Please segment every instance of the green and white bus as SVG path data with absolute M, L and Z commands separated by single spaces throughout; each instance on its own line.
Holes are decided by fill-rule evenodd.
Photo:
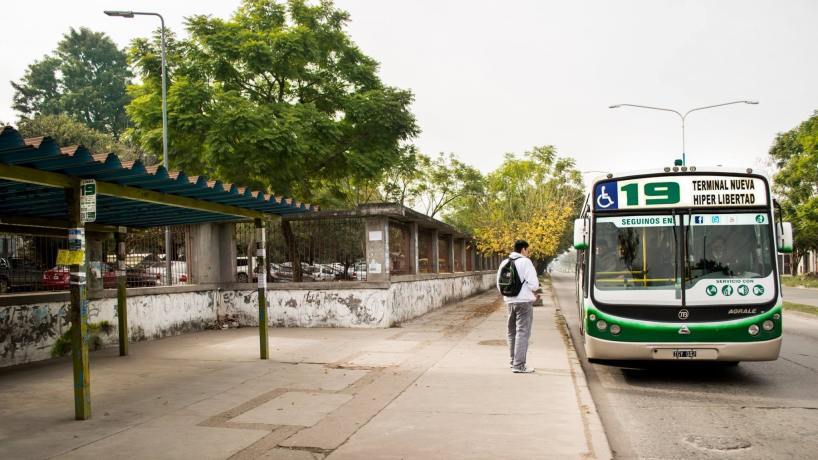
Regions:
M 730 362 L 775 360 L 779 355 L 782 337 L 782 303 L 777 252 L 792 252 L 792 228 L 776 212 L 767 179 L 749 170 L 731 170 L 720 168 L 704 171 L 694 167 L 677 166 L 658 171 L 605 176 L 594 181 L 574 228 L 574 245 L 578 252 L 576 276 L 579 313 L 587 358 L 595 360 L 714 360 Z

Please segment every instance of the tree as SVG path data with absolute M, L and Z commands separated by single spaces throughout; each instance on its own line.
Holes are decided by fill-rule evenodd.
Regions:
M 377 62 L 360 51 L 343 29 L 350 17 L 327 0 L 313 6 L 302 0 L 281 3 L 271 0 L 245 0 L 229 20 L 202 16 L 189 17 L 186 23 L 190 38 L 170 45 L 171 63 L 168 96 L 172 164 L 189 172 L 239 182 L 277 192 L 296 195 L 303 200 L 313 200 L 321 187 L 344 179 L 363 180 L 375 178 L 401 158 L 400 144 L 419 132 L 409 108 L 413 98 L 411 92 L 386 86 L 377 78 Z M 161 122 L 155 66 L 158 52 L 156 43 L 138 39 L 131 48 L 131 58 L 144 82 L 129 89 L 133 99 L 127 110 L 134 123 L 133 138 L 148 151 L 159 151 L 160 137 L 155 134 Z
M 459 161 L 451 153 L 447 155 L 440 153 L 437 158 L 419 157 L 419 172 L 423 180 L 418 186 L 416 193 L 417 206 L 423 209 L 426 215 L 433 218 L 447 207 L 453 205 L 455 201 L 477 196 L 483 194 L 483 178 L 480 171 Z
M 774 190 L 780 198 L 784 219 L 792 222 L 794 229 L 794 257 L 796 265 L 807 252 L 818 250 L 818 111 L 814 111 L 813 116 L 788 132 L 778 134 L 769 154 L 778 170 L 774 177 Z
M 82 145 L 94 153 L 116 153 L 121 160 L 134 160 L 139 159 L 149 165 L 156 163 L 156 158 L 144 155 L 136 149 L 116 140 L 111 134 L 101 132 L 91 128 L 65 115 L 40 115 L 30 119 L 26 118 L 21 119 L 18 125 L 18 129 L 23 138 L 45 136 L 50 136 L 59 146 Z
M 502 165 L 486 177 L 486 194 L 454 212 L 458 226 L 474 232 L 480 251 L 505 254 L 512 248 L 515 240 L 522 238 L 531 243 L 531 256 L 540 272 L 554 256 L 570 246 L 571 221 L 576 216 L 583 198 L 581 174 L 575 169 L 573 159 L 557 157 L 555 149 L 551 146 L 534 147 L 520 159 L 508 153 Z
M 407 145 L 399 148 L 399 156 L 394 164 L 384 169 L 374 177 L 368 178 L 360 178 L 352 176 L 335 180 L 322 181 L 315 189 L 314 196 L 323 209 L 344 209 L 353 208 L 362 204 L 376 202 L 389 202 L 412 207 L 423 184 L 423 175 L 419 168 L 419 164 L 425 157 L 416 151 L 415 145 Z
M 21 118 L 30 118 L 40 115 L 52 115 L 65 114 L 81 122 L 86 126 L 111 135 L 118 140 L 128 123 L 124 107 L 128 101 L 126 87 L 131 77 L 124 52 L 118 49 L 112 40 L 103 33 L 95 32 L 83 27 L 78 31 L 72 28 L 63 37 L 54 53 L 30 65 L 20 81 L 11 83 L 14 89 L 13 108 L 21 114 Z

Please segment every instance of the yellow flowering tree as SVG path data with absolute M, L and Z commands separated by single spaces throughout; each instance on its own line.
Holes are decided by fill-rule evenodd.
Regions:
M 477 240 L 478 249 L 485 252 L 508 254 L 517 239 L 526 239 L 530 245 L 531 257 L 539 271 L 554 257 L 569 246 L 573 218 L 577 215 L 583 196 L 581 175 L 575 168 L 573 158 L 559 158 L 552 146 L 534 147 L 520 158 L 508 153 L 503 163 L 499 168 L 485 176 L 485 194 L 470 197 L 457 204 L 447 218 L 450 222 L 474 234 Z

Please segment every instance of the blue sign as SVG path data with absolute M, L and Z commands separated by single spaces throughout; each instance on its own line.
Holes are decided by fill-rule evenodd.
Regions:
M 694 216 L 694 223 L 697 224 L 703 224 L 704 222 L 704 217 L 702 216 Z
M 720 216 L 713 216 L 711 217 L 711 221 L 713 224 L 717 224 L 720 223 Z
M 611 181 L 596 184 L 594 191 L 594 206 L 596 210 L 614 210 L 618 209 L 618 196 L 617 181 Z

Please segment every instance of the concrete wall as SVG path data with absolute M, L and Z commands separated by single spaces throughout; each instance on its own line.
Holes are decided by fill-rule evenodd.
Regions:
M 477 273 L 452 275 L 439 277 L 409 275 L 395 278 L 386 288 L 372 289 L 359 288 L 349 289 L 345 288 L 313 290 L 298 289 L 286 290 L 273 289 L 267 291 L 269 325 L 285 327 L 389 327 L 439 308 L 447 303 L 456 301 L 494 287 L 495 273 Z M 232 318 L 245 326 L 258 326 L 257 292 L 248 290 L 223 291 L 219 311 L 220 317 Z
M 389 327 L 441 307 L 447 303 L 459 300 L 494 286 L 494 273 L 478 273 L 447 275 L 407 275 L 393 278 L 392 283 L 326 283 L 300 284 L 289 289 L 281 285 L 271 285 L 267 292 L 269 325 L 283 327 L 337 327 L 380 328 Z M 129 335 L 133 341 L 154 339 L 203 329 L 226 319 L 235 320 L 241 326 L 258 326 L 257 291 L 244 288 L 222 290 L 210 285 L 173 288 L 156 288 L 140 289 L 128 296 Z M 19 305 L 0 306 L 0 367 L 42 360 L 50 358 L 53 345 L 70 326 L 68 300 L 64 298 L 58 301 L 23 302 Z M 115 346 L 117 342 L 116 297 L 107 296 L 89 301 L 89 323 L 108 321 L 112 327 L 111 333 L 98 335 L 105 346 Z
M 57 302 L 46 302 L 9 306 L 0 306 L 0 367 L 42 360 L 50 358 L 52 347 L 62 334 L 70 329 L 68 300 Z M 128 298 L 129 331 L 132 341 L 154 339 L 202 329 L 216 322 L 216 305 L 219 297 L 214 290 L 153 295 L 141 295 Z M 112 327 L 111 334 L 99 334 L 104 345 L 116 345 L 118 341 L 116 303 L 116 298 L 102 298 L 89 301 L 89 323 L 108 321 Z

